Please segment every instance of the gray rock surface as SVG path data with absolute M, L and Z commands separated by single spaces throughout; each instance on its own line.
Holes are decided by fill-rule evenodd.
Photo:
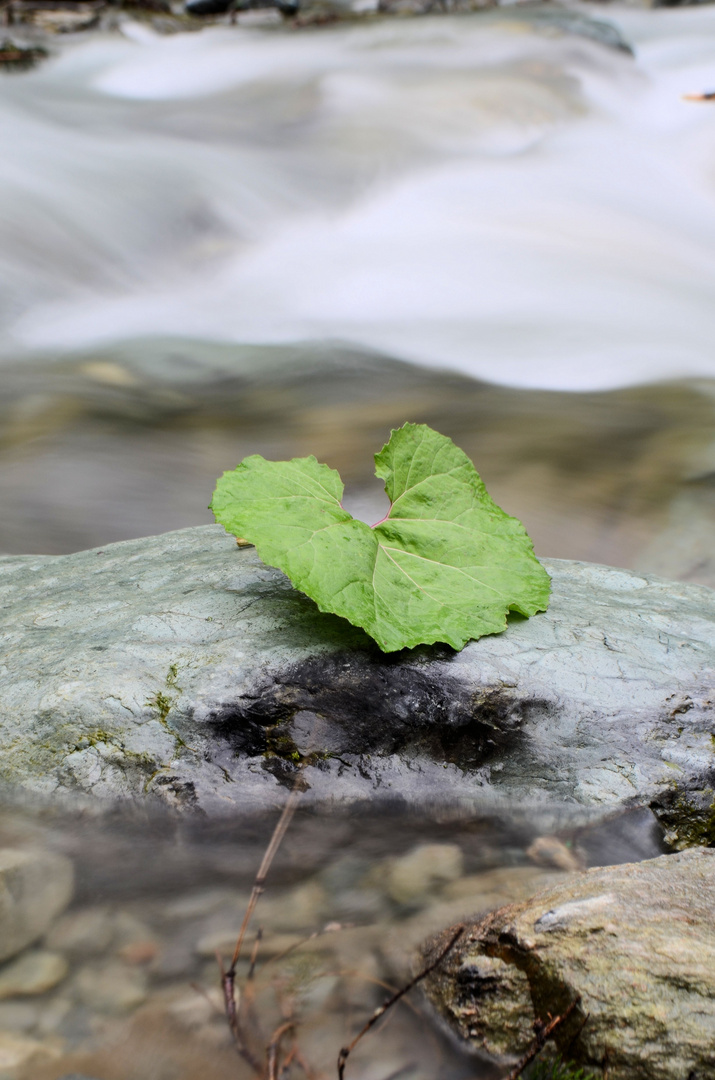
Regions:
M 71 899 L 73 890 L 73 870 L 69 859 L 47 852 L 30 852 L 6 848 L 0 850 L 0 962 L 13 957 L 44 934 L 55 917 L 63 911 Z
M 439 646 L 384 657 L 363 633 L 337 618 L 323 615 L 278 572 L 263 565 L 253 549 L 241 549 L 218 526 L 205 526 L 65 556 L 11 556 L 0 559 L 0 778 L 11 788 L 49 794 L 85 792 L 95 799 L 160 799 L 173 805 L 219 812 L 240 805 L 256 808 L 280 803 L 300 761 L 308 763 L 303 776 L 311 797 L 396 796 L 417 802 L 460 796 L 490 805 L 539 804 L 610 808 L 637 803 L 652 805 L 676 835 L 685 830 L 687 841 L 708 842 L 712 826 L 715 771 L 715 591 L 593 565 L 553 560 L 545 563 L 554 580 L 550 611 L 526 621 L 515 616 L 504 634 L 475 641 L 458 654 Z
M 579 994 L 581 1002 L 559 1032 L 557 1046 L 580 1064 L 606 1070 L 610 1080 L 704 1080 L 715 1075 L 715 850 L 696 850 L 575 875 L 522 903 L 498 909 L 471 926 L 446 962 L 427 983 L 428 993 L 450 1025 L 477 1048 L 504 1060 L 516 1060 L 533 1042 L 533 1021 L 559 1015 Z

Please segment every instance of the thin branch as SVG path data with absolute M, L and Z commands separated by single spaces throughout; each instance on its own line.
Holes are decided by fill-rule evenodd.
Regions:
M 296 1055 L 297 1049 L 295 1042 L 283 1061 L 278 1076 L 278 1080 L 285 1080 Z
M 294 1027 L 294 1022 L 292 1019 L 287 1021 L 277 1028 L 271 1037 L 267 1050 L 267 1074 L 268 1080 L 278 1080 L 278 1055 L 280 1047 L 280 1043 L 283 1036 Z
M 281 952 L 267 959 L 262 965 L 260 970 L 262 971 L 267 967 L 283 960 L 297 949 L 310 942 L 324 935 L 354 928 L 354 924 L 348 923 L 343 924 L 335 922 L 330 922 L 320 930 L 315 931 L 308 935 L 296 941 Z
M 255 939 L 251 955 L 247 977 L 238 1004 L 238 1014 L 241 1025 L 245 1024 L 252 1034 L 254 1043 L 257 1041 L 261 1043 L 265 1041 L 259 1016 L 256 1009 L 255 998 L 256 994 L 255 973 L 255 967 L 259 949 L 263 936 L 263 928 L 259 927 Z
M 263 888 L 269 869 L 292 819 L 302 792 L 298 788 L 294 787 L 287 800 L 258 870 L 235 947 L 229 971 L 234 973 L 240 954 L 247 928 L 258 900 L 263 891 Z
M 388 1010 L 417 984 L 426 977 L 440 965 L 465 931 L 465 927 L 461 924 L 456 930 L 437 958 L 375 1011 L 372 1016 L 348 1046 L 342 1048 L 338 1056 L 337 1067 L 339 1080 L 344 1080 L 344 1073 L 347 1060 L 351 1052 L 362 1038 Z
M 250 959 L 247 979 L 250 983 L 254 978 L 256 965 L 259 948 L 263 937 L 263 930 L 260 926 L 257 931 Z
M 224 997 L 225 1012 L 234 1043 L 239 1054 L 249 1065 L 257 1076 L 262 1076 L 263 1070 L 260 1063 L 250 1048 L 243 1032 L 239 1017 L 236 1003 L 235 970 L 231 969 L 224 971 L 221 959 L 217 954 L 218 961 L 221 972 L 221 980 Z
M 546 1043 L 554 1034 L 559 1027 L 564 1023 L 577 1007 L 581 1000 L 580 995 L 574 999 L 563 1013 L 552 1019 L 546 1024 L 539 1020 L 534 1022 L 535 1038 L 531 1047 L 508 1075 L 507 1080 L 518 1080 L 527 1066 L 535 1059 Z

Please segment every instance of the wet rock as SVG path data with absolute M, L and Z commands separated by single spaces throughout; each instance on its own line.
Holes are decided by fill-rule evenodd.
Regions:
M 47 51 L 41 46 L 17 43 L 11 39 L 0 40 L 0 69 L 7 71 L 24 71 L 35 66 L 39 61 L 48 55 Z
M 538 865 L 552 867 L 568 871 L 582 869 L 583 865 L 579 857 L 562 841 L 558 837 L 546 836 L 540 836 L 535 839 L 526 851 L 527 856 Z
M 56 1051 L 37 1040 L 7 1032 L 0 1032 L 0 1074 L 6 1075 L 36 1059 L 48 1056 L 57 1056 Z
M 401 16 L 410 15 L 424 15 L 445 12 L 461 12 L 474 11 L 497 6 L 496 0 L 379 0 L 379 11 L 384 14 L 389 14 Z
M 663 824 L 650 809 L 643 807 L 634 807 L 577 830 L 573 837 L 569 850 L 587 867 L 604 866 L 653 858 L 673 850 L 666 840 Z
M 554 581 L 550 610 L 529 620 L 513 617 L 506 632 L 471 643 L 459 654 L 438 646 L 385 657 L 361 631 L 322 613 L 279 572 L 262 565 L 254 549 L 241 548 L 217 526 L 207 526 L 61 557 L 13 556 L 0 559 L 0 641 L 0 776 L 7 786 L 51 795 L 84 793 L 98 799 L 158 800 L 181 810 L 217 813 L 244 805 L 256 809 L 281 804 L 301 762 L 307 798 L 402 798 L 420 805 L 447 795 L 486 804 L 568 804 L 601 811 L 642 802 L 659 809 L 676 800 L 682 830 L 714 800 L 715 736 L 715 593 L 704 587 L 667 582 L 625 571 L 558 560 L 544 561 Z
M 13 957 L 42 936 L 47 930 L 53 919 L 62 912 L 71 899 L 73 888 L 73 869 L 69 860 L 49 852 L 36 853 L 3 848 L 0 852 L 0 961 Z
M 146 975 L 142 970 L 135 967 L 129 967 L 118 961 L 110 961 L 98 965 L 85 968 L 80 971 L 75 982 L 75 991 L 79 1000 L 93 1011 L 114 1015 L 119 1015 L 133 1011 L 146 1000 L 148 993 L 148 984 Z
M 13 23 L 28 23 L 47 33 L 71 33 L 89 29 L 98 25 L 100 14 L 105 5 L 102 0 L 55 0 L 13 0 L 11 5 Z
M 608 48 L 612 48 L 633 56 L 633 49 L 629 42 L 625 39 L 617 26 L 605 20 L 593 18 L 583 12 L 578 12 L 545 4 L 532 7 L 528 14 L 529 24 L 536 30 L 549 35 L 556 34 L 574 35 L 592 40 Z M 516 20 L 520 17 L 518 13 L 513 13 Z
M 0 999 L 27 996 L 35 996 L 45 993 L 59 984 L 68 975 L 69 967 L 66 960 L 58 954 L 44 950 L 30 950 L 0 969 Z
M 424 899 L 435 886 L 456 880 L 463 874 L 463 858 L 461 850 L 457 845 L 447 844 L 424 844 L 417 847 L 407 854 L 393 861 L 386 875 L 386 890 L 391 899 L 400 904 L 407 905 Z
M 574 876 L 522 903 L 499 909 L 471 926 L 440 971 L 427 981 L 427 993 L 448 1022 L 464 1039 L 503 1062 L 516 1060 L 532 1042 L 534 1020 L 558 1015 L 579 996 L 580 1004 L 558 1033 L 557 1046 L 580 1064 L 599 1070 L 607 1064 L 609 1080 L 678 1080 L 711 1076 L 715 1067 L 715 850 L 695 850 L 636 863 L 594 870 Z
M 439 901 L 400 923 L 396 930 L 380 939 L 380 948 L 396 981 L 407 981 L 414 973 L 416 957 L 425 941 L 449 925 L 465 921 L 514 901 L 526 899 L 537 891 L 568 879 L 570 875 L 564 871 L 540 869 L 534 866 L 499 867 L 477 875 L 468 875 L 449 884 L 444 888 Z
M 284 894 L 268 894 L 262 898 L 260 918 L 262 923 L 273 930 L 284 931 L 313 931 L 329 913 L 327 893 L 317 881 L 310 881 Z
M 72 912 L 58 920 L 51 929 L 45 941 L 48 947 L 78 958 L 102 954 L 108 949 L 114 937 L 114 922 L 112 913 L 103 908 L 91 908 Z
M 41 1006 L 34 1002 L 26 1001 L 17 1002 L 13 1001 L 0 1002 L 0 1031 L 9 1031 L 23 1033 L 30 1032 L 37 1027 L 41 1012 Z

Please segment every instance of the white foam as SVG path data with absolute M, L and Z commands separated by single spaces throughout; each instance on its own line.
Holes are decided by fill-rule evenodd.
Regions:
M 0 224 L 6 292 L 4 350 L 78 347 L 134 335 L 183 334 L 245 343 L 337 338 L 409 359 L 518 385 L 585 390 L 673 376 L 715 375 L 715 108 L 682 101 L 683 92 L 706 88 L 715 66 L 715 10 L 640 11 L 608 8 L 637 46 L 637 61 L 580 38 L 539 34 L 524 24 L 477 17 L 410 20 L 296 35 L 225 28 L 171 37 L 94 38 L 23 79 L 2 81 L 0 107 L 15 152 L 0 174 Z

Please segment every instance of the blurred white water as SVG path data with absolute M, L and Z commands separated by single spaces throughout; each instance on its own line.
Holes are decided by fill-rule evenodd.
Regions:
M 67 41 L 56 57 L 32 73 L 0 80 L 0 113 L 5 151 L 0 166 L 0 356 L 16 359 L 24 353 L 58 352 L 147 335 L 183 335 L 220 341 L 275 343 L 331 338 L 512 385 L 590 390 L 661 378 L 715 375 L 715 107 L 684 102 L 680 95 L 715 84 L 715 7 L 647 10 L 600 6 L 594 13 L 615 23 L 635 48 L 636 58 L 539 21 L 529 9 L 481 15 L 395 20 L 301 32 L 220 27 L 162 38 L 143 26 Z

